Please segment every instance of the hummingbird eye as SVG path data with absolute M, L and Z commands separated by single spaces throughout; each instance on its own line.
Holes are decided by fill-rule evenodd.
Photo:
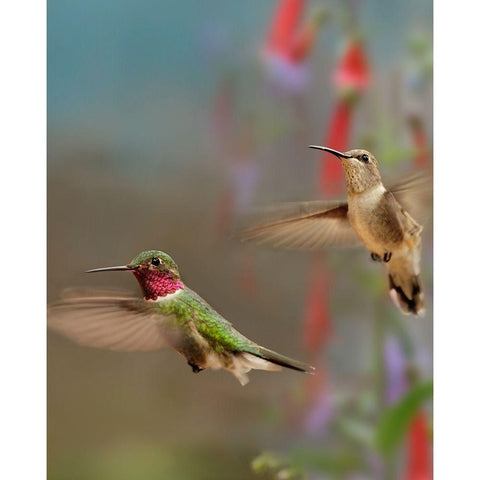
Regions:
M 155 266 L 159 266 L 162 262 L 158 257 L 153 257 L 151 261 L 151 264 Z
M 366 154 L 362 154 L 360 158 L 361 158 L 361 159 L 364 163 L 368 163 L 369 161 L 370 160 L 368 155 Z

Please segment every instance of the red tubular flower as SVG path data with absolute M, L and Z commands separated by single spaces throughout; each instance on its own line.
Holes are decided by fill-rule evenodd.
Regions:
M 349 146 L 352 118 L 352 112 L 353 106 L 347 99 L 339 98 L 335 106 L 329 127 L 325 145 L 339 151 L 347 151 Z M 323 151 L 320 155 L 320 168 L 319 189 L 322 196 L 330 196 L 337 195 L 342 191 L 344 181 L 341 163 L 337 158 Z
M 403 480 L 432 480 L 433 476 L 432 469 L 432 462 L 426 415 L 424 411 L 420 411 L 414 418 L 409 429 L 407 443 L 407 469 Z
M 225 78 L 219 86 L 213 100 L 212 121 L 212 131 L 213 141 L 219 149 L 221 155 L 225 155 L 227 146 L 231 135 L 231 131 L 233 127 L 234 107 L 234 85 L 231 78 Z
M 233 197 L 232 193 L 231 188 L 227 187 L 222 193 L 219 199 L 215 215 L 214 226 L 215 230 L 218 235 L 224 235 L 230 223 L 231 211 L 232 211 Z
M 304 347 L 313 357 L 322 349 L 327 341 L 330 337 L 332 328 L 331 325 L 331 317 L 329 307 L 330 277 L 323 263 L 322 259 L 319 255 L 315 260 L 313 265 L 311 286 L 308 294 L 303 332 L 303 341 Z
M 428 168 L 429 164 L 428 142 L 422 121 L 418 116 L 412 115 L 409 119 L 409 123 L 413 139 L 415 150 L 414 162 L 415 166 L 419 169 L 424 169 Z
M 363 45 L 357 40 L 351 40 L 348 45 L 342 58 L 334 74 L 333 80 L 336 86 L 341 89 L 346 90 L 362 91 L 366 89 L 370 83 L 371 78 L 370 71 Z
M 271 53 L 277 53 L 284 54 L 287 50 L 297 29 L 304 6 L 306 0 L 280 0 L 272 20 L 266 46 L 266 50 Z
M 252 252 L 245 252 L 242 260 L 242 264 L 240 268 L 239 279 L 242 290 L 245 296 L 252 297 L 256 295 L 257 291 L 257 278 L 255 266 L 255 259 Z
M 340 151 L 348 150 L 350 138 L 353 107 L 358 94 L 370 84 L 370 71 L 362 44 L 357 40 L 351 40 L 334 74 L 334 83 L 341 94 L 334 109 L 325 145 Z M 322 153 L 320 158 L 321 162 L 319 185 L 321 195 L 338 195 L 342 190 L 343 174 L 341 164 L 337 159 L 326 153 Z
M 316 13 L 300 31 L 293 40 L 287 53 L 288 59 L 293 63 L 299 63 L 306 59 L 311 52 L 324 18 L 324 13 L 321 11 Z
M 233 81 L 230 77 L 226 77 L 218 86 L 213 99 L 213 103 L 211 121 L 211 137 L 216 156 L 221 160 L 225 162 L 230 160 L 232 145 L 231 146 L 234 111 L 234 85 Z M 231 186 L 227 186 L 223 191 L 219 199 L 214 220 L 215 223 L 214 228 L 218 234 L 224 234 L 229 224 L 233 202 L 233 194 Z

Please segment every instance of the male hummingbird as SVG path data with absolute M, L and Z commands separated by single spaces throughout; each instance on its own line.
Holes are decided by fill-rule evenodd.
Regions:
M 425 190 L 425 177 L 412 177 L 388 189 L 383 185 L 376 158 L 370 152 L 360 149 L 351 150 L 344 153 L 326 147 L 310 145 L 310 148 L 324 150 L 338 157 L 342 164 L 347 185 L 348 199 L 340 201 L 316 201 L 296 203 L 277 209 L 277 215 L 282 214 L 280 219 L 244 230 L 240 234 L 243 240 L 254 241 L 260 244 L 269 244 L 276 247 L 313 250 L 329 246 L 354 246 L 361 243 L 370 251 L 373 260 L 386 263 L 389 281 L 390 295 L 395 304 L 406 314 L 421 314 L 424 309 L 424 301 L 419 278 L 421 237 L 422 227 L 409 213 L 419 208 L 418 194 Z
M 98 291 L 91 294 L 76 292 L 68 294 L 49 306 L 48 326 L 81 345 L 120 351 L 152 351 L 168 345 L 185 357 L 195 374 L 206 369 L 224 369 L 229 371 L 244 385 L 248 383 L 247 373 L 252 369 L 279 371 L 282 366 L 303 372 L 312 373 L 314 368 L 258 345 L 241 334 L 205 301 L 182 282 L 177 266 L 170 256 L 159 250 L 142 251 L 128 265 L 94 269 L 87 272 L 118 271 L 131 271 L 143 290 L 143 298 L 120 293 Z

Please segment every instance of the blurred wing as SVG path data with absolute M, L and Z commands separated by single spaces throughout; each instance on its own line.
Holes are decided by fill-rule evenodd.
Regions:
M 347 217 L 348 207 L 346 201 L 311 201 L 284 205 L 271 210 L 269 222 L 240 231 L 239 235 L 242 241 L 251 241 L 261 245 L 268 245 L 281 248 L 307 250 L 315 250 L 330 246 L 339 247 L 355 246 L 360 244 L 358 237 L 352 228 Z M 277 217 L 273 221 L 272 217 Z
M 401 206 L 418 222 L 423 223 L 430 217 L 432 208 L 432 179 L 431 175 L 424 173 L 415 173 L 402 178 L 386 187 L 394 196 Z
M 158 313 L 141 299 L 122 293 L 116 293 L 109 291 L 98 291 L 94 292 L 69 290 L 59 300 L 48 307 L 48 327 L 81 345 L 118 351 L 154 351 L 168 344 L 161 330 L 166 317 Z

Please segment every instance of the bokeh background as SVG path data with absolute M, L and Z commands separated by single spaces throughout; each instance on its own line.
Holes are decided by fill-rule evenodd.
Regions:
M 425 480 L 432 477 L 431 458 L 432 298 L 432 259 L 431 222 L 425 222 L 422 271 L 428 313 L 422 318 L 403 317 L 390 302 L 383 270 L 364 250 L 338 250 L 315 254 L 270 250 L 240 243 L 229 235 L 240 217 L 254 207 L 279 202 L 344 196 L 345 188 L 337 164 L 306 147 L 313 142 L 344 150 L 359 147 L 374 151 L 385 178 L 432 168 L 432 5 L 429 0 L 357 1 L 298 0 L 244 1 L 49 0 L 48 7 L 48 300 L 68 286 L 109 286 L 140 292 L 132 275 L 118 273 L 86 276 L 85 269 L 123 263 L 143 249 L 162 249 L 174 257 L 185 281 L 247 336 L 270 348 L 316 365 L 318 374 L 310 378 L 294 372 L 251 372 L 249 385 L 243 388 L 229 373 L 208 371 L 194 376 L 182 358 L 170 349 L 152 353 L 116 353 L 78 347 L 51 333 L 48 338 L 48 474 L 50 479 L 226 479 L 273 478 Z

